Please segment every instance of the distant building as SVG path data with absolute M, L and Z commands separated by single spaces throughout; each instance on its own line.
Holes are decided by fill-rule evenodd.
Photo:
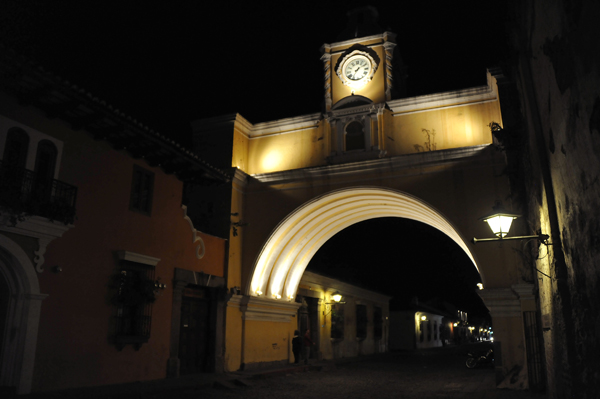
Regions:
M 411 304 L 410 309 L 402 310 L 395 310 L 390 312 L 390 350 L 406 350 L 441 347 L 450 343 L 458 343 L 467 342 L 469 335 L 467 313 L 459 310 L 450 311 L 451 313 L 416 301 Z
M 387 352 L 389 335 L 389 302 L 391 297 L 309 271 L 305 271 L 302 277 L 296 297 L 301 304 L 298 311 L 298 328 L 302 333 L 309 327 L 317 344 L 313 349 L 311 356 L 317 359 L 335 359 Z M 336 293 L 341 295 L 341 300 L 337 303 L 333 297 Z

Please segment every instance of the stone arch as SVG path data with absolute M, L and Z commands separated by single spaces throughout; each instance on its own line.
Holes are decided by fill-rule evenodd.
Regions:
M 317 250 L 330 238 L 347 227 L 365 220 L 381 217 L 399 217 L 419 221 L 442 231 L 464 250 L 484 282 L 484 278 L 479 269 L 476 260 L 458 231 L 442 214 L 430 205 L 414 196 L 397 190 L 375 187 L 357 187 L 336 190 L 315 198 L 300 206 L 279 223 L 265 243 L 256 261 L 245 293 L 251 296 L 263 296 L 274 299 L 292 300 L 305 269 Z
M 2 304 L 3 323 L 2 328 L 5 332 L 9 329 L 15 333 L 7 334 L 0 334 L 0 366 L 0 385 L 14 386 L 19 394 L 28 394 L 31 390 L 41 304 L 41 301 L 48 295 L 40 294 L 38 279 L 33 264 L 23 249 L 17 244 L 5 236 L 0 235 L 0 276 L 3 280 L 1 284 L 8 292 Z

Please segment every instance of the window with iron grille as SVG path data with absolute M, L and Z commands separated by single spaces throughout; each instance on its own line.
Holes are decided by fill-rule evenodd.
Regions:
M 152 207 L 154 183 L 154 173 L 151 172 L 136 165 L 134 165 L 133 172 L 130 205 L 130 210 L 138 212 L 150 216 Z
M 116 303 L 115 342 L 120 351 L 126 344 L 133 344 L 137 351 L 142 344 L 147 342 L 150 336 L 152 312 L 152 305 L 155 299 L 155 272 L 154 267 L 143 264 L 127 261 L 122 261 L 121 268 L 116 277 Z

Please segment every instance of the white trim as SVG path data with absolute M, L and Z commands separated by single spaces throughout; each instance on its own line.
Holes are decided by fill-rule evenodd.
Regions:
M 6 326 L 16 333 L 14 341 L 8 345 L 8 334 L 4 343 L 0 342 L 0 352 L 4 356 L 0 361 L 0 385 L 15 386 L 18 394 L 26 394 L 31 393 L 41 307 L 41 301 L 48 295 L 40 293 L 38 279 L 34 270 L 34 266 L 26 252 L 17 244 L 4 235 L 0 234 L 0 246 L 9 257 L 0 255 L 3 259 L 0 263 L 0 272 L 4 274 L 9 284 L 12 288 L 11 295 L 7 317 Z M 3 266 L 9 268 L 9 270 L 4 269 Z
M 280 298 L 282 302 L 296 294 L 299 283 L 309 261 L 323 244 L 330 238 L 345 228 L 362 221 L 380 217 L 402 217 L 422 222 L 441 231 L 459 245 L 470 259 L 485 284 L 485 279 L 478 267 L 474 257 L 462 236 L 446 217 L 426 202 L 410 194 L 398 190 L 368 186 L 362 186 L 330 191 L 307 202 L 298 207 L 282 220 L 267 239 L 256 260 L 244 293 L 256 297 L 262 292 L 268 297 Z
M 38 249 L 34 253 L 35 270 L 40 274 L 45 270 L 42 267 L 45 261 L 44 256 L 48 244 L 57 238 L 60 238 L 65 232 L 74 227 L 73 225 L 67 225 L 38 216 L 29 216 L 26 220 L 19 222 L 14 226 L 0 225 L 0 231 L 4 231 L 29 237 L 36 238 L 38 242 Z
M 140 254 L 128 251 L 120 250 L 121 251 L 116 251 L 119 259 L 133 262 L 147 265 L 155 267 L 160 260 L 159 258 L 155 258 L 150 256 Z
M 392 32 L 387 32 L 387 31 L 380 34 L 369 36 L 351 39 L 339 42 L 334 42 L 329 44 L 325 44 L 321 47 L 328 48 L 332 49 L 336 47 L 349 46 L 356 44 L 361 44 L 368 41 L 380 39 L 383 41 L 388 41 L 388 37 L 392 39 L 392 42 L 396 38 L 396 34 Z M 373 44 L 371 45 L 367 45 L 365 46 L 383 45 L 381 44 Z
M 521 302 L 515 292 L 509 288 L 505 288 L 501 289 L 486 289 L 477 293 L 482 299 L 489 310 L 492 318 L 503 317 L 522 317 Z
M 296 314 L 298 309 L 301 305 L 300 303 L 275 300 L 262 297 L 251 297 L 239 295 L 233 295 L 227 305 L 229 307 L 234 307 L 238 305 L 243 314 L 242 319 L 248 321 L 264 321 L 289 323 Z
M 6 139 L 8 130 L 14 127 L 18 128 L 26 132 L 29 137 L 29 144 L 25 168 L 31 171 L 35 169 L 36 156 L 39 142 L 43 140 L 47 140 L 51 142 L 56 146 L 57 154 L 53 179 L 59 179 L 59 174 L 63 149 L 63 142 L 54 137 L 50 136 L 28 126 L 1 115 L 0 116 L 0 135 L 3 139 L 0 142 L 0 159 L 3 157 Z
M 204 256 L 206 251 L 204 242 L 198 234 L 200 232 L 194 228 L 192 220 L 187 215 L 187 205 L 182 205 L 183 214 L 184 218 L 188 223 L 192 232 L 192 242 L 195 247 L 196 258 L 201 260 Z

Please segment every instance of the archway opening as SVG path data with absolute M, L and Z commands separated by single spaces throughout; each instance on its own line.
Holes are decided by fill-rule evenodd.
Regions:
M 328 240 L 316 253 L 307 266 L 307 270 L 390 296 L 392 300 L 389 307 L 394 310 L 407 308 L 417 302 L 434 305 L 450 304 L 477 317 L 487 317 L 488 311 L 480 297 L 475 292 L 480 276 L 463 250 L 452 240 L 440 231 L 418 221 L 408 219 L 387 217 L 367 220 L 353 225 L 343 230 Z
M 437 229 L 459 246 L 469 259 L 484 283 L 484 278 L 480 273 L 475 259 L 458 230 L 435 208 L 423 201 L 409 194 L 395 190 L 376 187 L 356 187 L 334 191 L 315 198 L 299 207 L 285 218 L 275 229 L 263 247 L 258 257 L 246 288 L 246 294 L 253 296 L 263 296 L 271 299 L 292 301 L 303 273 L 311 259 L 323 244 L 338 233 L 348 227 L 367 220 L 386 217 L 401 218 L 417 221 Z

